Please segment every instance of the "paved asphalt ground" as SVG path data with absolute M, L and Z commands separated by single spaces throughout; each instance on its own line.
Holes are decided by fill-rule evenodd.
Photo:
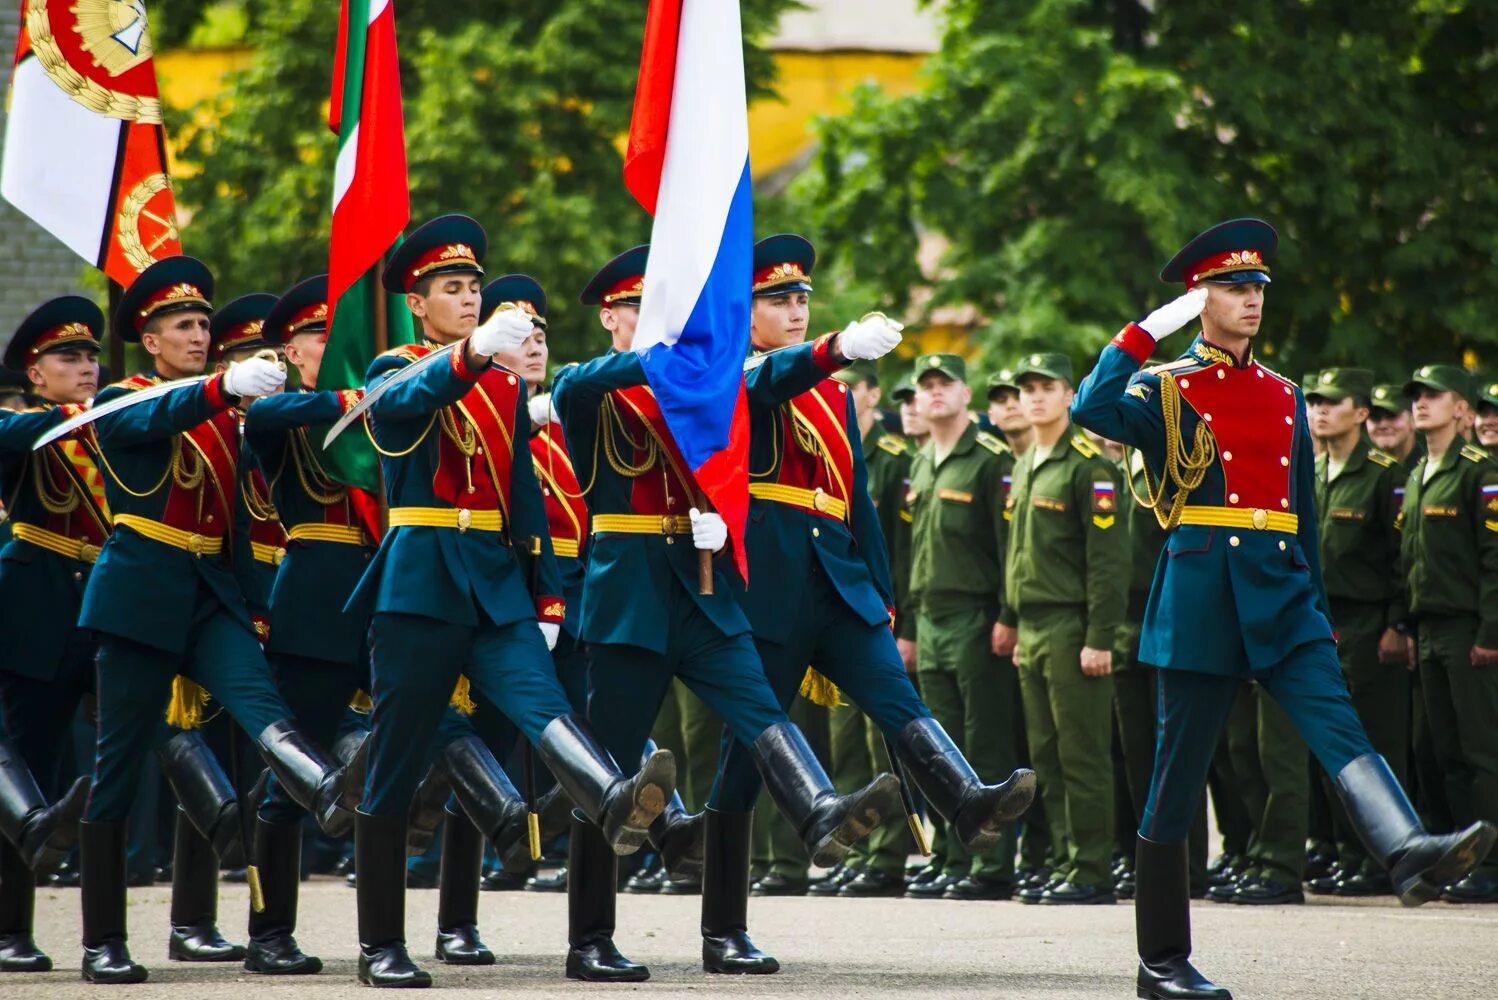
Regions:
M 619 944 L 626 954 L 651 966 L 654 978 L 647 984 L 607 987 L 571 983 L 564 979 L 565 896 L 484 892 L 481 899 L 482 929 L 500 964 L 482 969 L 447 968 L 430 960 L 437 893 L 408 891 L 408 932 L 414 954 L 435 975 L 437 988 L 486 996 L 563 997 L 629 992 L 659 1000 L 690 997 L 1029 997 L 1055 999 L 1133 996 L 1134 943 L 1131 905 L 1078 908 L 904 900 L 753 899 L 750 913 L 757 942 L 781 959 L 784 971 L 771 977 L 708 977 L 699 969 L 696 898 L 621 896 Z M 1409 911 L 1390 901 L 1331 905 L 1315 900 L 1303 906 L 1258 909 L 1197 902 L 1193 910 L 1199 966 L 1242 998 L 1498 998 L 1498 907 L 1458 907 L 1440 903 Z M 303 885 L 300 942 L 328 964 L 319 977 L 250 977 L 236 965 L 191 965 L 166 961 L 169 888 L 130 890 L 131 951 L 152 970 L 144 986 L 120 987 L 122 1000 L 327 1000 L 368 996 L 355 981 L 356 931 L 354 893 L 339 881 L 321 877 Z M 52 973 L 0 976 L 3 1000 L 50 1000 L 103 995 L 104 987 L 86 987 L 78 977 L 79 912 L 76 890 L 40 890 L 37 939 L 60 967 Z M 244 941 L 245 888 L 225 885 L 221 893 L 221 925 L 233 940 Z

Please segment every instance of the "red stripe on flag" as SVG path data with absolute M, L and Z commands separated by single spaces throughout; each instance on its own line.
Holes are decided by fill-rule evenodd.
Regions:
M 749 420 L 746 391 L 741 380 L 736 402 L 727 447 L 717 452 L 692 473 L 713 508 L 723 519 L 728 528 L 735 562 L 742 580 L 748 581 L 748 572 L 745 539 L 749 504 L 747 459 L 749 451 Z
M 342 0 L 335 54 L 329 113 L 329 126 L 335 135 L 340 132 L 344 95 L 344 79 L 347 55 L 348 37 L 348 0 Z
M 624 165 L 625 186 L 649 214 L 655 214 L 666 149 L 674 84 L 680 23 L 683 0 L 650 0 L 640 68 Z

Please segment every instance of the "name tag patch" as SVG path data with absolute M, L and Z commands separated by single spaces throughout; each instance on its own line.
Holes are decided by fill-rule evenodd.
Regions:
M 1060 513 L 1064 513 L 1067 509 L 1067 505 L 1065 501 L 1041 496 L 1032 497 L 1032 507 L 1037 509 Z
M 938 499 L 966 504 L 970 504 L 973 500 L 973 493 L 949 488 L 943 488 L 938 490 Z
M 1428 518 L 1454 518 L 1459 516 L 1459 510 L 1456 506 L 1450 505 L 1426 505 L 1422 507 L 1422 515 Z
M 1361 522 L 1366 520 L 1367 512 L 1359 509 L 1351 508 L 1331 508 L 1330 515 L 1334 521 L 1353 522 Z

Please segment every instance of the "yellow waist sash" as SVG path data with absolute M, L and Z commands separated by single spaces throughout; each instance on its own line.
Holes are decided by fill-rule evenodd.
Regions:
M 15 538 L 74 560 L 92 563 L 96 561 L 101 550 L 99 546 L 66 536 L 23 522 L 14 522 L 11 533 Z

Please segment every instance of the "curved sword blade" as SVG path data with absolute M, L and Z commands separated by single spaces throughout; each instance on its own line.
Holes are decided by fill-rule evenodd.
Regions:
M 411 378 L 439 360 L 447 357 L 465 342 L 461 340 L 445 346 L 415 361 L 391 375 L 364 394 L 362 398 L 331 426 L 321 445 L 325 449 L 352 424 L 361 418 L 377 399 L 394 386 Z
M 206 374 L 166 382 L 133 392 L 102 404 L 96 405 L 56 425 L 38 437 L 31 445 L 34 452 L 105 416 L 136 405 L 198 384 L 214 376 Z

